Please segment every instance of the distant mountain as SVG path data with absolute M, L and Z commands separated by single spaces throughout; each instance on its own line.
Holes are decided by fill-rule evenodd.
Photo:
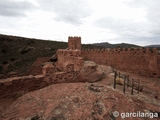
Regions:
M 160 45 L 148 45 L 143 47 L 149 47 L 154 48 L 152 47 L 160 48 Z
M 129 48 L 138 47 L 142 47 L 137 45 L 125 43 L 113 44 L 111 44 L 107 42 L 103 42 L 101 43 L 95 43 L 91 45 L 98 46 L 99 46 L 107 48 L 115 48 L 119 47 L 124 48 Z

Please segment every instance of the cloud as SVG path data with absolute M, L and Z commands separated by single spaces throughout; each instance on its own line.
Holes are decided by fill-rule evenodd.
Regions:
M 136 44 L 141 44 L 141 45 L 145 44 L 154 43 L 160 43 L 160 41 L 157 40 L 160 39 L 160 27 L 159 29 L 160 23 L 160 15 L 159 10 L 160 12 L 160 6 L 159 8 L 160 1 L 158 0 L 126 0 L 128 1 L 123 1 L 123 11 L 122 13 L 120 12 L 121 10 L 119 12 L 115 10 L 114 13 L 119 13 L 119 15 L 118 17 L 110 14 L 109 15 L 105 15 L 105 14 L 93 22 L 93 25 L 97 26 L 104 29 L 109 30 L 113 33 L 117 35 L 117 37 L 116 39 L 120 41 L 132 42 Z
M 103 28 L 108 29 L 112 32 L 122 37 L 131 36 L 148 36 L 148 32 L 145 26 L 146 26 L 147 23 L 142 22 L 138 22 L 134 21 L 131 19 L 115 19 L 111 17 L 104 17 L 106 18 L 97 19 L 99 20 L 95 21 L 95 25 Z
M 24 16 L 26 13 L 27 12 L 31 10 L 36 8 L 36 6 L 32 3 L 26 0 L 20 0 L 22 1 L 16 0 L 0 0 L 0 15 L 2 16 L 11 17 Z
M 0 33 L 18 35 L 28 37 L 66 41 L 68 36 L 82 36 L 82 42 L 85 43 L 103 42 L 118 43 L 126 42 L 141 45 L 146 45 L 151 43 L 156 44 L 154 43 L 160 44 L 160 13 L 159 0 L 101 0 L 97 2 L 97 0 L 46 0 L 48 1 L 42 0 L 0 0 Z
M 87 1 L 77 0 L 50 0 L 46 1 L 40 0 L 38 1 L 40 6 L 43 10 L 50 11 L 54 12 L 57 16 L 54 19 L 54 20 L 59 21 L 66 22 L 64 23 L 69 23 L 73 25 L 79 25 L 83 23 L 85 18 L 91 15 L 91 10 L 88 6 L 88 5 Z
M 144 8 L 144 9 L 146 12 L 146 17 L 148 24 L 146 27 L 150 30 L 147 31 L 154 36 L 160 36 L 160 27 L 159 29 L 160 23 L 160 6 L 159 8 L 160 1 L 158 0 L 137 0 L 131 1 L 131 0 L 124 3 L 132 8 Z

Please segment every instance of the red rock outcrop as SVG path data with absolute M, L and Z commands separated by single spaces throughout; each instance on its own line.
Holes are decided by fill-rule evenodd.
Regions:
M 10 106 L 10 107 L 3 111 L 3 112 L 0 119 L 3 120 L 16 119 L 14 120 L 21 119 L 31 119 L 36 120 L 40 119 L 47 120 L 86 120 L 84 119 L 93 120 L 100 120 L 115 119 L 120 120 L 121 118 L 122 117 L 115 118 L 113 115 L 113 111 L 117 111 L 121 113 L 126 112 L 138 112 L 136 111 L 147 112 L 145 111 L 155 112 L 160 111 L 160 108 L 155 105 L 149 104 L 150 103 L 145 103 L 133 97 L 133 98 L 124 95 L 116 91 L 111 88 L 101 84 L 93 83 L 95 84 L 85 83 L 65 83 L 63 84 L 56 84 L 27 94 L 21 97 Z M 135 118 L 138 120 L 144 119 L 142 118 Z M 128 120 L 132 120 L 132 118 L 127 118 Z
M 102 80 L 104 76 L 110 74 L 108 73 L 112 73 L 112 71 L 111 67 L 102 65 L 99 65 L 94 62 L 90 61 L 84 61 L 84 67 L 80 70 L 78 75 L 77 77 L 77 81 L 90 82 L 94 82 Z M 106 69 L 107 71 L 107 72 L 105 71 Z

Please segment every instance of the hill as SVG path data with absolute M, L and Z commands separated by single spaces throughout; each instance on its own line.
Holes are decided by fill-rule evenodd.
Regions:
M 24 73 L 25 73 L 31 64 L 39 57 L 51 57 L 54 53 L 55 55 L 56 50 L 60 48 L 65 48 L 67 47 L 67 43 L 63 42 L 59 42 L 47 40 L 41 40 L 28 38 L 12 36 L 4 35 L 0 35 L 0 49 L 1 47 L 0 54 L 0 73 L 3 74 L 7 73 L 11 71 L 17 71 L 23 74 Z M 7 66 L 7 70 L 6 68 Z
M 101 43 L 95 43 L 91 45 L 99 46 L 107 48 L 115 48 L 119 47 L 124 48 L 139 47 L 142 47 L 137 45 L 124 43 L 115 44 L 111 44 L 107 42 L 103 42 Z
M 17 37 L 19 36 L 4 35 L 0 34 L 0 74 L 6 74 L 12 71 L 12 72 L 16 72 L 20 74 L 18 75 L 24 75 L 33 63 L 38 57 L 50 57 L 54 55 L 58 49 L 64 49 L 68 46 L 66 42 L 61 42 L 49 40 L 43 40 L 31 38 Z M 94 48 L 92 47 L 101 48 L 96 46 L 90 45 L 82 45 L 83 48 Z
M 160 45 L 156 44 L 158 45 L 148 45 L 143 47 L 148 47 L 152 48 L 157 47 L 155 48 L 160 48 Z

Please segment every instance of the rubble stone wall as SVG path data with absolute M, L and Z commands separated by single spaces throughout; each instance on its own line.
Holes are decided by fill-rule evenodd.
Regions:
M 42 74 L 42 66 L 43 68 L 42 64 L 48 61 L 49 61 L 50 57 L 40 57 L 36 59 L 36 60 L 31 66 L 28 72 L 29 75 L 37 75 Z
M 81 69 L 83 65 L 84 62 L 82 57 L 81 55 L 81 51 L 77 49 L 75 50 L 68 49 L 70 50 L 59 49 L 57 52 L 58 61 L 57 64 L 57 68 L 58 66 L 60 70 L 65 71 L 77 71 Z
M 5 98 L 11 97 L 16 95 L 20 93 L 21 92 L 22 94 L 35 90 L 40 89 L 44 87 L 48 86 L 52 84 L 60 83 L 73 82 L 78 82 L 80 81 L 75 81 L 78 75 L 78 72 L 57 72 L 49 75 L 45 74 L 47 75 L 42 74 L 34 76 L 32 75 L 20 77 L 15 77 L 4 79 L 0 79 L 0 99 Z

